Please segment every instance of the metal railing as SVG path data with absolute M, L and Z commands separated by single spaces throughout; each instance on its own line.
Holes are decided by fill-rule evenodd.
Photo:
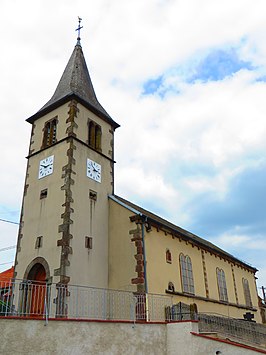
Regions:
M 133 292 L 104 289 L 80 286 L 39 283 L 35 281 L 23 280 L 8 280 L 0 282 L 0 316 L 9 317 L 18 317 L 41 318 L 47 321 L 54 318 L 94 320 L 115 320 L 155 322 L 193 320 L 199 320 L 199 332 L 216 332 L 227 336 L 231 336 L 258 344 L 262 344 L 266 342 L 266 326 L 250 322 L 226 317 L 214 314 L 206 314 L 198 313 L 194 304 L 188 305 L 181 302 L 173 305 L 173 297 L 169 295 L 146 294 Z
M 206 332 L 214 332 L 224 336 L 236 338 L 243 341 L 244 340 L 253 344 L 257 344 L 266 346 L 266 326 L 258 323 L 233 318 L 225 317 L 221 315 L 211 314 L 206 314 L 198 313 L 199 327 L 199 332 L 203 333 Z
M 143 294 L 131 292 L 79 286 L 39 283 L 32 281 L 12 280 L 5 283 L 1 280 L 0 297 L 0 316 L 33 317 L 47 319 L 55 318 L 109 320 L 150 321 L 168 321 L 166 309 L 172 307 L 173 301 L 171 296 L 151 294 Z

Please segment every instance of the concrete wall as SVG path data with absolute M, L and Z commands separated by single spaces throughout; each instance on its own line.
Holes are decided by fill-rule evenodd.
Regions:
M 71 354 L 76 355 L 80 354 L 107 355 L 127 354 L 150 355 L 166 355 L 165 341 L 166 337 L 166 326 L 163 324 L 152 324 L 148 326 L 140 324 L 121 323 L 93 322 L 50 321 L 46 327 L 44 321 L 32 320 L 24 320 L 0 319 L 0 331 L 1 335 L 0 348 L 0 355 L 10 354 L 14 355 L 21 354 L 62 354 L 66 355 Z
M 191 334 L 191 332 L 197 332 L 198 328 L 198 324 L 191 322 L 179 322 L 181 323 L 169 324 L 167 326 L 167 343 L 168 355 L 213 355 L 218 354 L 225 355 L 252 355 L 259 354 L 259 352 L 241 346 L 232 345 L 229 343 L 214 340 Z M 266 354 L 266 348 L 264 353 Z
M 0 321 L 0 331 L 1 335 L 0 350 L 0 355 L 34 354 L 38 353 L 39 355 L 50 354 L 62 354 L 66 355 L 71 354 L 75 355 L 82 354 L 120 355 L 124 354 L 151 355 L 212 355 L 219 351 L 221 355 L 253 355 L 261 353 L 266 354 L 266 350 L 259 352 L 227 343 L 208 339 L 195 335 L 191 334 L 191 331 L 197 333 L 199 325 L 195 322 L 185 322 L 166 324 L 140 324 L 108 322 L 50 321 L 46 326 L 44 321 L 39 320 L 11 319 L 2 319 Z

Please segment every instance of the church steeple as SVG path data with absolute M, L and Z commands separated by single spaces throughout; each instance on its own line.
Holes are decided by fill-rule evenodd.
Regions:
M 34 115 L 27 119 L 28 122 L 32 123 L 44 114 L 58 107 L 67 101 L 73 98 L 80 102 L 86 107 L 101 117 L 109 123 L 115 128 L 120 127 L 110 116 L 101 105 L 98 100 L 95 93 L 90 76 L 80 43 L 80 39 L 79 37 L 77 43 L 69 60 L 57 87 L 51 99 Z
M 40 270 L 47 280 L 62 284 L 71 284 L 88 285 L 104 288 L 108 287 L 109 195 L 113 193 L 114 185 L 114 132 L 119 125 L 113 120 L 99 103 L 95 94 L 78 35 L 78 41 L 67 64 L 53 96 L 38 112 L 27 120 L 32 126 L 24 193 L 15 270 L 17 278 L 24 279 L 32 278 L 36 280 Z

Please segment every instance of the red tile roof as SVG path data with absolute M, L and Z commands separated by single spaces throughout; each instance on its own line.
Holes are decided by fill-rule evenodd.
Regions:
M 0 274 L 0 288 L 8 287 L 9 283 L 10 283 L 12 278 L 13 278 L 14 272 L 14 267 L 13 265 L 10 269 L 6 270 L 1 273 Z

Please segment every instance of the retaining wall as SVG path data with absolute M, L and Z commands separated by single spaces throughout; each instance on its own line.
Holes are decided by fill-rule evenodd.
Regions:
M 145 324 L 139 323 L 136 324 L 125 322 L 89 321 L 50 320 L 46 326 L 44 320 L 0 318 L 0 355 L 35 354 L 42 355 L 49 354 L 80 355 L 78 354 L 109 355 L 202 355 L 212 355 L 219 351 L 223 354 L 230 355 L 252 355 L 261 353 L 254 350 L 204 338 L 194 334 L 198 333 L 198 322 L 183 322 L 166 324 L 162 323 Z M 262 353 L 266 354 L 266 350 Z

